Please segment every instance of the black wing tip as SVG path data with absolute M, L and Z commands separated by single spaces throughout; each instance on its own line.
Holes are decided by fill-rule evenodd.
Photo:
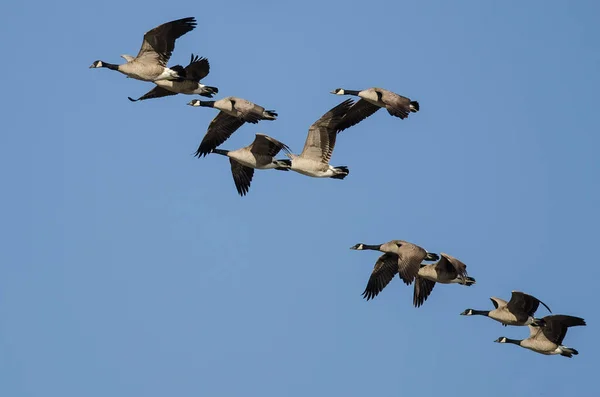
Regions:
M 141 99 L 134 99 L 130 97 L 126 97 L 132 102 L 136 102 L 140 100 Z

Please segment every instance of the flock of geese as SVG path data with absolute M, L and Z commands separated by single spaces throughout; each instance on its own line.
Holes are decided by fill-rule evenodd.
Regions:
M 309 177 L 343 179 L 350 173 L 348 167 L 329 165 L 338 133 L 357 124 L 383 107 L 392 116 L 403 119 L 420 110 L 418 102 L 381 88 L 370 88 L 360 91 L 337 88 L 331 94 L 357 96 L 360 100 L 347 99 L 328 111 L 310 126 L 303 150 L 299 155 L 293 154 L 287 145 L 268 135 L 257 133 L 251 145 L 235 150 L 226 150 L 217 148 L 245 123 L 255 124 L 263 120 L 277 120 L 277 113 L 244 99 L 231 96 L 215 101 L 192 100 L 187 104 L 194 107 L 210 107 L 220 111 L 209 125 L 195 155 L 201 157 L 213 153 L 229 157 L 235 187 L 242 197 L 248 193 L 255 169 L 291 170 Z M 120 55 L 127 62 L 119 65 L 97 60 L 89 68 L 106 68 L 120 72 L 130 78 L 154 83 L 156 87 L 137 99 L 128 98 L 132 102 L 180 94 L 195 95 L 211 98 L 219 92 L 218 88 L 202 84 L 201 80 L 209 74 L 210 66 L 207 59 L 192 55 L 188 66 L 167 66 L 175 45 L 176 40 L 196 27 L 194 16 L 165 23 L 145 33 L 138 56 Z M 424 304 L 437 283 L 470 286 L 477 282 L 467 275 L 466 265 L 458 259 L 445 253 L 434 254 L 415 244 L 400 239 L 377 245 L 357 244 L 350 248 L 356 250 L 373 250 L 383 252 L 376 262 L 363 294 L 366 301 L 375 298 L 397 274 L 407 286 L 413 283 L 413 305 L 418 308 Z M 490 298 L 494 306 L 493 310 L 467 309 L 460 314 L 467 316 L 478 315 L 489 317 L 505 326 L 529 326 L 529 338 L 519 340 L 501 337 L 494 342 L 515 344 L 541 354 L 571 357 L 578 354 L 577 350 L 562 344 L 569 327 L 587 325 L 582 318 L 566 315 L 549 315 L 542 318 L 533 317 L 541 303 L 551 314 L 549 307 L 538 299 L 522 292 L 513 291 L 509 302 L 494 296 Z M 275 159 L 280 150 L 286 154 L 287 159 Z

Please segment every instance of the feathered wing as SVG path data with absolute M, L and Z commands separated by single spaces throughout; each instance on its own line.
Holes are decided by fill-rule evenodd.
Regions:
M 380 107 L 369 102 L 363 99 L 360 99 L 351 107 L 345 115 L 340 122 L 337 127 L 338 133 L 353 126 L 375 113 Z
M 512 291 L 511 299 L 509 301 L 507 305 L 508 309 L 513 313 L 524 313 L 529 316 L 533 317 L 538 308 L 540 303 L 541 303 L 551 312 L 547 305 L 542 302 L 538 299 L 530 295 L 517 291 Z
M 245 121 L 254 124 L 258 123 L 259 121 L 263 119 L 264 108 L 249 101 L 244 99 L 237 98 L 233 98 L 229 100 L 232 102 L 232 106 L 242 115 L 240 117 Z
M 432 281 L 419 276 L 416 276 L 415 280 L 413 298 L 413 305 L 418 308 L 426 301 L 428 297 L 431 293 L 436 283 Z
M 230 158 L 231 170 L 235 186 L 238 193 L 242 196 L 246 195 L 248 193 L 254 173 L 254 169 L 243 165 L 234 160 Z
M 198 157 L 205 156 L 224 142 L 240 127 L 244 124 L 244 120 L 229 115 L 221 111 L 217 115 L 211 122 L 206 133 L 195 154 Z
M 264 134 L 257 133 L 253 142 L 249 147 L 250 151 L 255 154 L 260 155 L 265 155 L 273 157 L 277 155 L 283 149 L 286 153 L 290 153 L 289 147 L 281 142 L 271 137 Z
M 192 54 L 191 59 L 189 65 L 185 67 L 185 73 L 187 78 L 194 81 L 199 82 L 209 74 L 210 70 L 210 65 L 208 60 L 203 57 L 201 58 L 196 55 Z
M 414 244 L 406 242 L 403 242 L 401 246 L 398 249 L 398 269 L 400 278 L 404 281 L 405 284 L 410 285 L 417 275 L 422 261 L 424 260 L 428 253 L 422 248 Z
M 397 255 L 389 253 L 384 253 L 377 261 L 375 265 L 362 296 L 368 300 L 372 299 L 380 293 L 394 277 L 398 270 L 397 259 Z
M 335 144 L 337 130 L 337 126 L 354 102 L 352 99 L 348 99 L 331 109 L 322 116 L 314 123 L 310 126 L 303 150 L 299 156 L 307 158 L 317 161 L 320 161 L 325 164 L 329 163 Z
M 447 274 L 451 274 L 455 277 L 458 277 L 465 281 L 468 275 L 466 270 L 467 266 L 461 261 L 455 258 L 448 254 L 444 253 L 440 253 L 441 258 L 436 265 L 436 269 L 440 272 L 443 272 Z
M 544 324 L 541 329 L 546 339 L 558 345 L 561 345 L 569 327 L 578 326 L 585 326 L 586 324 L 584 319 L 579 317 L 564 315 L 551 315 L 543 318 Z
M 130 101 L 134 102 L 142 100 L 151 99 L 169 96 L 173 95 L 177 95 L 177 93 L 158 86 L 157 86 L 142 96 L 137 99 L 132 99 L 134 98 L 128 97 Z
M 164 67 L 166 67 L 174 49 L 176 39 L 193 30 L 196 26 L 196 21 L 194 17 L 190 17 L 176 20 L 162 24 L 145 33 L 141 48 L 136 57 L 136 60 L 153 63 L 155 62 Z
M 410 99 L 405 97 L 386 90 L 383 93 L 383 98 L 386 105 L 387 110 L 390 115 L 404 119 L 408 117 L 410 112 Z

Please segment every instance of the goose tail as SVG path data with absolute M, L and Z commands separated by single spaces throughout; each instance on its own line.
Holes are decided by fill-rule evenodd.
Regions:
M 343 180 L 349 173 L 349 170 L 347 166 L 336 166 L 338 167 L 333 167 L 334 175 L 330 178 Z
M 566 357 L 570 358 L 574 355 L 578 355 L 579 353 L 576 349 L 564 346 L 561 346 L 561 355 Z
M 263 119 L 266 120 L 276 120 L 276 119 L 278 116 L 278 114 L 273 110 L 265 110 L 263 113 Z
M 415 112 L 415 113 L 419 111 L 420 109 L 419 102 L 417 101 L 411 101 L 409 105 L 409 108 L 411 112 Z
M 286 159 L 283 159 L 279 160 L 274 160 L 274 162 L 277 166 L 275 168 L 276 170 L 287 171 L 291 168 L 291 160 Z

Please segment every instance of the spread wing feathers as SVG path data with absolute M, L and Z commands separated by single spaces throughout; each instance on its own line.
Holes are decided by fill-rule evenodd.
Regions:
M 259 121 L 263 119 L 264 108 L 249 101 L 245 100 L 232 100 L 231 101 L 233 108 L 239 112 L 240 116 L 244 121 L 254 124 L 258 123 Z
M 372 272 L 362 296 L 368 300 L 372 299 L 380 293 L 394 277 L 398 270 L 398 259 L 397 255 L 389 253 L 384 253 L 377 261 Z
M 348 99 L 331 109 L 310 126 L 303 150 L 300 156 L 328 164 L 334 149 L 337 131 L 337 126 L 355 101 Z
M 436 283 L 433 281 L 417 276 L 415 280 L 413 299 L 413 305 L 418 308 L 425 302 L 433 289 Z
M 410 112 L 410 99 L 392 92 L 386 91 L 383 95 L 383 100 L 386 104 L 386 108 L 389 114 L 396 117 L 403 119 L 407 118 Z
M 507 305 L 507 301 L 504 300 L 499 298 L 493 297 L 490 298 L 495 308 L 498 309 L 500 305 L 500 307 L 504 307 Z
M 189 17 L 165 23 L 145 33 L 142 45 L 139 52 L 136 57 L 137 60 L 141 60 L 145 62 L 155 62 L 164 67 L 166 67 L 174 49 L 176 39 L 196 28 L 196 21 L 194 17 Z
M 236 130 L 244 124 L 244 120 L 240 118 L 234 117 L 229 115 L 224 112 L 219 112 L 216 117 L 212 120 L 204 137 L 195 155 L 198 157 L 205 156 L 228 139 Z
M 255 154 L 260 155 L 265 155 L 273 157 L 275 156 L 282 150 L 287 153 L 290 153 L 290 148 L 283 143 L 267 135 L 263 134 L 257 133 L 254 141 L 249 147 L 250 151 Z
M 189 65 L 185 67 L 185 73 L 186 77 L 194 81 L 198 82 L 207 76 L 210 71 L 210 67 L 209 62 L 205 57 L 200 58 L 196 55 L 192 54 L 191 59 Z
M 398 263 L 399 275 L 406 285 L 410 285 L 418 274 L 421 262 L 426 258 L 427 252 L 422 248 L 413 244 L 404 242 L 398 249 Z
M 238 193 L 242 196 L 246 195 L 249 190 L 254 173 L 254 169 L 243 165 L 234 160 L 230 158 L 231 170 L 235 186 Z
M 177 93 L 158 86 L 156 86 L 156 87 L 137 99 L 134 99 L 130 97 L 128 97 L 129 100 L 133 102 L 142 100 L 151 99 L 169 96 L 173 95 L 177 95 Z
M 368 117 L 375 113 L 380 107 L 369 102 L 363 99 L 360 99 L 351 107 L 338 125 L 338 133 L 357 124 Z
M 441 258 L 436 265 L 436 269 L 438 272 L 447 274 L 453 276 L 453 278 L 459 277 L 464 281 L 468 275 L 466 268 L 467 266 L 461 261 L 445 253 L 440 253 Z
M 508 310 L 513 313 L 524 313 L 529 316 L 533 316 L 536 311 L 541 303 L 551 312 L 548 306 L 536 298 L 530 295 L 517 291 L 513 291 L 511 298 L 507 305 Z
M 565 336 L 569 327 L 578 326 L 585 326 L 586 324 L 584 319 L 577 317 L 565 315 L 551 315 L 543 318 L 544 324 L 541 329 L 545 338 L 554 343 L 560 346 Z
M 390 105 L 386 105 L 386 108 L 389 114 L 393 116 L 398 117 L 401 119 L 404 119 L 408 117 L 409 113 L 409 112 L 408 108 L 402 107 L 398 107 Z

